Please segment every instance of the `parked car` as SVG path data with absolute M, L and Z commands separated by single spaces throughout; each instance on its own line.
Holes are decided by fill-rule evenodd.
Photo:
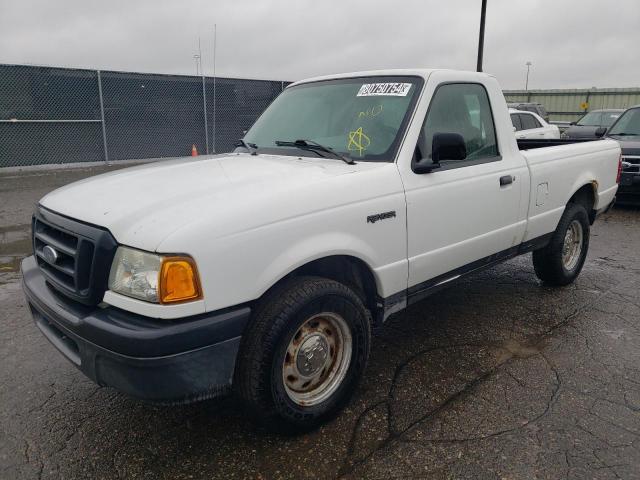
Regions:
M 410 305 L 480 269 L 531 251 L 537 277 L 550 286 L 568 285 L 578 277 L 588 252 L 590 224 L 615 201 L 620 152 L 617 141 L 603 140 L 574 145 L 558 140 L 516 140 L 500 86 L 494 77 L 483 73 L 442 70 L 390 70 L 321 77 L 290 84 L 256 121 L 234 153 L 179 159 L 120 170 L 65 186 L 41 198 L 33 217 L 33 255 L 22 261 L 23 287 L 37 327 L 67 359 L 98 384 L 114 387 L 133 396 L 155 402 L 178 404 L 213 397 L 233 390 L 254 417 L 306 429 L 325 421 L 347 403 L 368 363 L 372 328 Z
M 517 102 L 515 103 L 508 103 L 508 107 L 518 110 L 532 112 L 543 118 L 547 122 L 549 122 L 549 117 L 548 113 L 543 105 L 539 103 L 529 102 Z
M 609 130 L 608 137 L 616 140 L 620 143 L 622 150 L 622 171 L 619 190 L 619 200 L 621 204 L 627 204 L 640 205 L 640 104 L 624 111 Z
M 532 112 L 521 111 L 514 109 L 509 109 L 511 119 L 515 132 L 516 139 L 542 139 L 540 138 L 556 139 L 560 138 L 560 133 L 559 128 L 555 125 L 551 125 L 538 115 Z
M 571 124 L 568 129 L 564 131 L 563 138 L 571 138 L 575 139 L 588 138 L 596 138 L 601 137 L 605 134 L 607 129 L 612 126 L 625 109 L 602 109 L 600 110 L 594 110 L 586 114 L 577 121 Z

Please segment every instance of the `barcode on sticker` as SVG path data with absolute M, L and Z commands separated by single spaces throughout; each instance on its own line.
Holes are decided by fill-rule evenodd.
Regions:
M 357 96 L 406 96 L 409 91 L 412 84 L 410 83 L 373 83 L 369 84 L 363 84 L 358 91 Z

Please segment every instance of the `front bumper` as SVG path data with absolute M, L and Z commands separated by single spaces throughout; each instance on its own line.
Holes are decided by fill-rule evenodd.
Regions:
M 640 173 L 632 172 L 625 172 L 623 171 L 621 175 L 621 179 L 618 191 L 618 204 L 625 204 L 640 205 Z
M 250 308 L 246 306 L 198 315 L 178 320 L 165 320 L 153 319 L 114 308 L 89 307 L 70 300 L 50 288 L 32 256 L 22 261 L 23 288 L 36 325 L 50 342 L 69 360 L 93 381 L 100 385 L 113 387 L 136 398 L 159 403 L 182 403 L 214 397 L 224 393 L 230 388 L 241 337 L 250 315 Z

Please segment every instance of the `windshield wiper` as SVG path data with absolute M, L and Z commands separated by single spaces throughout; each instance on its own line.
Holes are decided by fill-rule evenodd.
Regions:
M 621 132 L 619 133 L 611 133 L 608 135 L 613 136 L 636 136 L 639 134 L 629 133 Z
M 350 165 L 356 164 L 353 160 L 342 155 L 330 148 L 312 140 L 300 139 L 293 141 L 282 141 L 278 140 L 274 142 L 278 146 L 291 146 L 299 148 L 305 150 L 309 150 L 317 152 L 320 151 L 328 153 Z
M 238 142 L 237 146 L 241 146 L 248 150 L 251 155 L 257 155 L 257 151 L 258 147 L 255 143 L 249 143 L 244 140 L 242 138 L 238 140 Z

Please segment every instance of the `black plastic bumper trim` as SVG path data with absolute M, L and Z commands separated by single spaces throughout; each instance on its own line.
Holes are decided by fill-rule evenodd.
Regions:
M 149 318 L 112 308 L 99 308 L 78 304 L 57 293 L 47 285 L 33 258 L 29 257 L 22 261 L 23 286 L 33 318 L 38 328 L 63 355 L 91 379 L 100 385 L 113 387 L 136 398 L 159 403 L 184 403 L 220 395 L 230 388 L 242 333 L 250 315 L 251 309 L 245 306 L 171 321 Z
M 46 317 L 71 331 L 80 337 L 109 350 L 125 355 L 139 357 L 150 357 L 168 355 L 198 348 L 242 335 L 251 312 L 249 307 L 243 306 L 177 319 L 156 319 L 136 314 L 112 307 L 103 308 L 86 306 L 73 301 L 60 294 L 48 285 L 33 257 L 24 258 L 21 266 L 23 277 L 23 288 L 30 303 Z

